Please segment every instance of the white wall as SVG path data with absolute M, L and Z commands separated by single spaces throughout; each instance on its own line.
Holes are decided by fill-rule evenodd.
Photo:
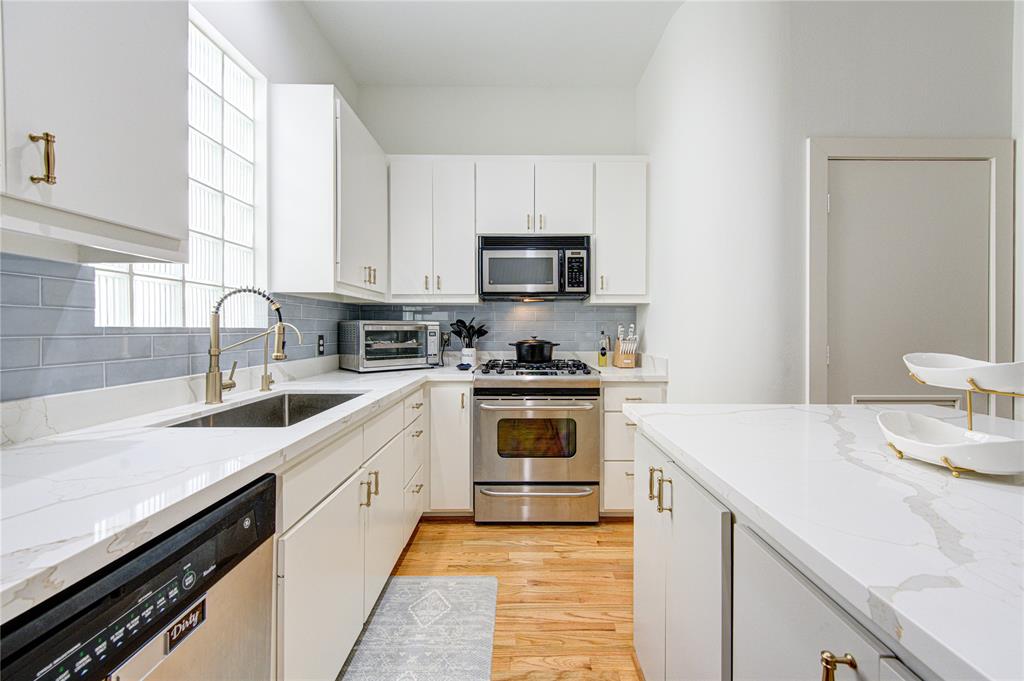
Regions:
M 323 35 L 302 2 L 274 0 L 228 2 L 213 0 L 197 0 L 191 4 L 273 83 L 334 83 L 351 106 L 358 110 L 359 87 L 346 66 Z
M 640 313 L 649 352 L 669 356 L 671 401 L 802 402 L 804 397 L 805 281 L 805 138 L 811 136 L 1008 136 L 1011 132 L 1012 6 L 1008 3 L 785 3 L 687 3 L 674 15 L 637 89 L 637 152 L 650 154 L 651 305 Z
M 360 88 L 360 117 L 388 153 L 548 154 L 634 153 L 634 88 L 431 87 L 364 86 Z

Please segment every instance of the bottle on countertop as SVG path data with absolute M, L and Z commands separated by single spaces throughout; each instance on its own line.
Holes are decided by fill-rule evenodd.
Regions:
M 610 339 L 602 329 L 600 337 L 598 355 L 598 367 L 606 367 L 608 363 L 608 350 Z

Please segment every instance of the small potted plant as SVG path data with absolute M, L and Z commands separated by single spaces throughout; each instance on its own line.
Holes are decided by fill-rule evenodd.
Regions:
M 477 356 L 475 345 L 476 340 L 486 335 L 488 331 L 483 323 L 474 326 L 475 316 L 468 323 L 461 319 L 458 319 L 454 322 L 450 324 L 453 334 L 461 340 L 463 345 L 461 352 L 461 363 L 475 366 L 477 362 Z

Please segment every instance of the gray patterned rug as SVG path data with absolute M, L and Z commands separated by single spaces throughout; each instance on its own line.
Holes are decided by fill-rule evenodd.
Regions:
M 490 679 L 497 590 L 497 578 L 482 577 L 395 577 L 391 579 L 339 676 L 338 681 L 486 681 Z

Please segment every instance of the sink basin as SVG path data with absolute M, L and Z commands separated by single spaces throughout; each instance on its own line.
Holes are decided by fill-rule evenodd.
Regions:
M 329 394 L 307 393 L 277 394 L 261 400 L 171 425 L 171 427 L 214 427 L 243 428 L 247 427 L 272 428 L 291 426 L 333 407 L 359 397 L 362 393 L 345 393 Z

